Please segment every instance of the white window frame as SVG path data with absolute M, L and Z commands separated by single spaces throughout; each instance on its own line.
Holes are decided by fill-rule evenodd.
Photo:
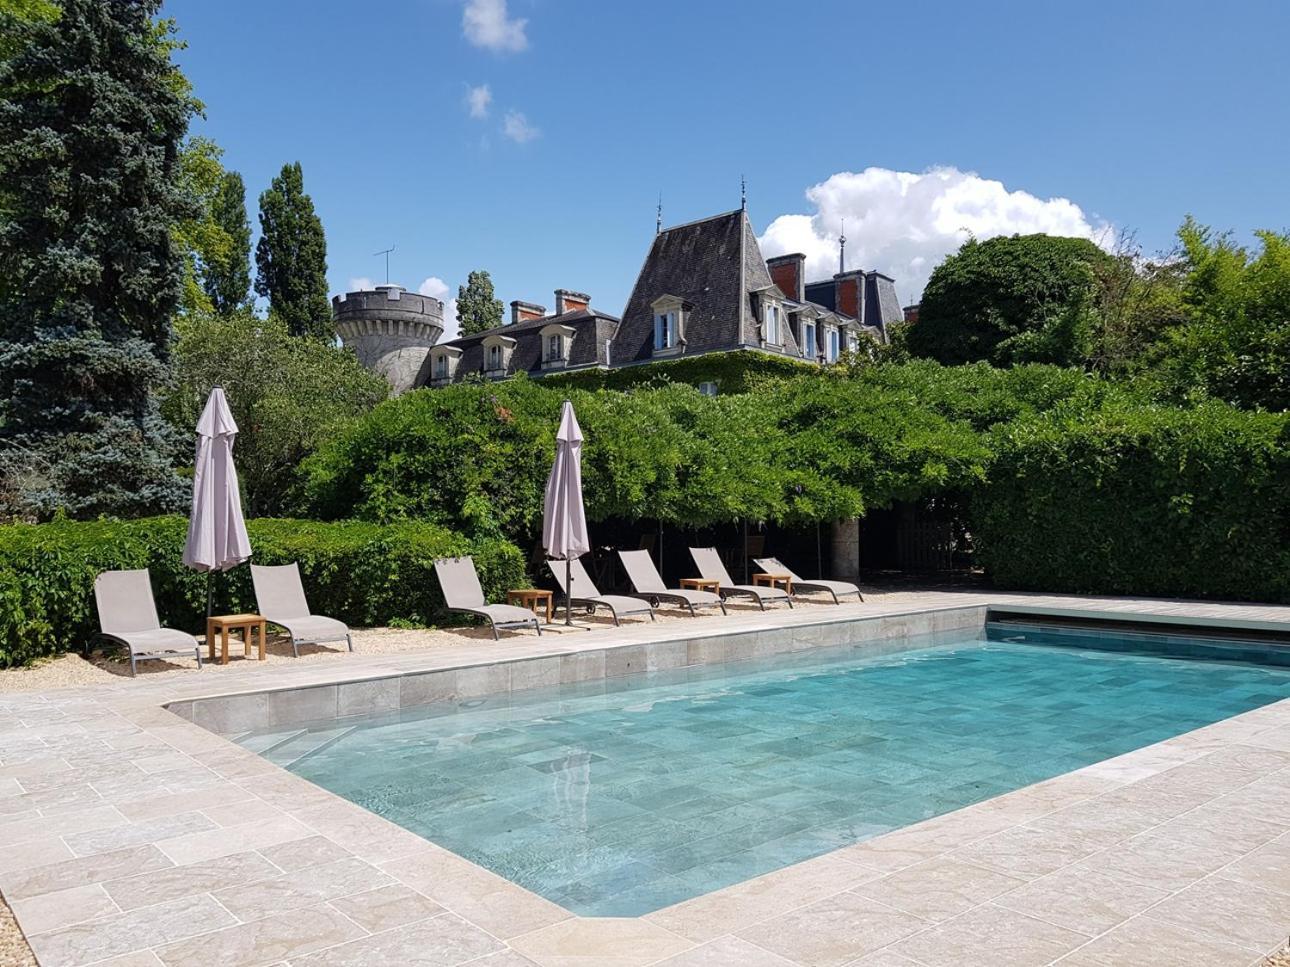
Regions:
M 780 347 L 784 346 L 782 329 L 783 323 L 783 308 L 777 301 L 766 299 L 763 305 L 763 342 L 770 346 Z
M 826 329 L 825 361 L 829 363 L 837 362 L 840 354 L 840 336 L 838 327 L 831 326 Z
M 574 327 L 557 323 L 550 323 L 539 331 L 541 364 L 543 369 L 563 368 L 568 365 L 573 340 L 578 332 Z M 553 345 L 558 346 L 558 353 L 553 354 L 552 349 Z
M 684 301 L 678 297 L 666 295 L 655 300 L 651 305 L 653 316 L 653 331 L 651 343 L 653 355 L 662 356 L 684 353 L 686 344 L 685 331 L 687 312 L 687 307 Z
M 800 329 L 802 336 L 802 354 L 804 358 L 816 358 L 818 354 L 818 331 L 816 322 L 813 318 L 803 319 Z M 806 337 L 809 331 L 809 339 Z
M 714 381 L 703 381 L 698 384 L 698 390 L 700 394 L 709 397 L 714 397 L 718 395 L 719 390 L 718 383 Z
M 454 346 L 441 346 L 432 350 L 431 384 L 436 385 L 448 383 L 455 377 L 458 364 L 462 353 L 461 349 Z
M 512 352 L 516 344 L 515 338 L 494 334 L 484 339 L 482 344 L 484 355 L 483 369 L 486 375 L 502 375 L 507 373 L 510 368 Z

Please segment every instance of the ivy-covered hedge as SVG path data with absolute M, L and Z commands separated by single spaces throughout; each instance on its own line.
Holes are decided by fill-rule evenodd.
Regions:
M 997 427 L 990 437 L 994 456 L 986 484 L 978 489 L 972 504 L 972 527 L 979 559 L 997 586 L 1033 590 L 1290 602 L 1290 415 L 1243 412 L 1219 403 L 1186 409 L 1115 404 L 1096 409 L 1065 407 Z
M 58 522 L 0 527 L 0 668 L 83 647 L 98 630 L 93 594 L 94 576 L 103 570 L 148 567 L 162 624 L 201 634 L 208 579 L 181 564 L 187 521 L 172 515 L 128 521 Z M 494 601 L 509 587 L 522 586 L 525 562 L 517 548 L 502 540 L 471 540 L 434 525 L 413 522 L 384 525 L 353 521 L 331 523 L 278 519 L 254 519 L 247 522 L 256 564 L 299 563 L 311 608 L 355 626 L 440 623 L 448 619 L 432 566 L 437 557 L 472 554 L 486 592 Z M 218 610 L 226 612 L 255 610 L 249 567 L 241 566 L 215 578 Z
M 721 394 L 747 393 L 768 379 L 790 377 L 820 371 L 814 364 L 790 357 L 754 350 L 736 350 L 680 359 L 652 362 L 610 370 L 588 369 L 543 376 L 543 385 L 591 390 L 598 389 L 624 390 L 648 386 L 663 386 L 673 382 L 697 386 L 700 382 L 715 382 Z

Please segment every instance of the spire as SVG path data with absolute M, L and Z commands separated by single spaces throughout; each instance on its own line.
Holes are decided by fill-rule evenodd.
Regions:
M 845 273 L 845 245 L 846 241 L 845 232 L 845 219 L 843 218 L 841 222 L 841 230 L 839 238 L 839 274 Z
M 746 193 L 746 178 L 741 174 L 741 210 L 746 211 L 747 194 Z
M 661 234 L 662 216 L 663 209 L 662 202 L 662 195 L 660 191 L 659 195 L 656 218 L 656 235 Z

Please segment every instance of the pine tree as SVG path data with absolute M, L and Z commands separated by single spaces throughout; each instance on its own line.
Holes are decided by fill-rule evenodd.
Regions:
M 184 258 L 171 233 L 179 221 L 192 215 L 192 203 L 178 176 L 179 149 L 196 102 L 171 59 L 169 25 L 154 20 L 160 0 L 63 0 L 57 19 L 5 24 L 23 35 L 0 60 L 0 178 L 5 203 L 0 208 L 0 448 L 10 489 L 18 479 L 22 511 L 44 516 L 60 508 L 75 516 L 146 514 L 180 509 L 185 489 L 172 468 L 176 442 L 159 415 L 153 389 L 165 382 L 172 321 L 180 296 Z
M 333 332 L 326 276 L 326 241 L 322 224 L 315 212 L 312 201 L 304 191 L 301 164 L 286 164 L 259 199 L 261 235 L 256 248 L 257 277 L 255 287 L 257 294 L 269 298 L 271 311 L 279 317 L 292 335 L 330 339 Z
M 221 177 L 210 207 L 211 218 L 226 236 L 229 244 L 228 250 L 219 256 L 210 258 L 204 268 L 203 285 L 215 311 L 221 315 L 228 315 L 247 304 L 251 285 L 249 264 L 251 231 L 245 204 L 245 190 L 242 177 L 237 171 L 228 171 Z
M 495 297 L 494 287 L 489 273 L 485 270 L 477 270 L 469 273 L 467 284 L 459 287 L 457 309 L 461 336 L 469 335 L 500 326 L 503 318 L 503 302 Z

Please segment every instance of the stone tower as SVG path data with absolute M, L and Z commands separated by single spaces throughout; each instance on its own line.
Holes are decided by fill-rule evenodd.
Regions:
M 346 347 L 352 348 L 363 365 L 385 376 L 396 395 L 423 384 L 429 351 L 443 333 L 443 303 L 431 297 L 407 292 L 401 285 L 386 284 L 377 286 L 374 291 L 351 292 L 332 299 L 334 327 Z

